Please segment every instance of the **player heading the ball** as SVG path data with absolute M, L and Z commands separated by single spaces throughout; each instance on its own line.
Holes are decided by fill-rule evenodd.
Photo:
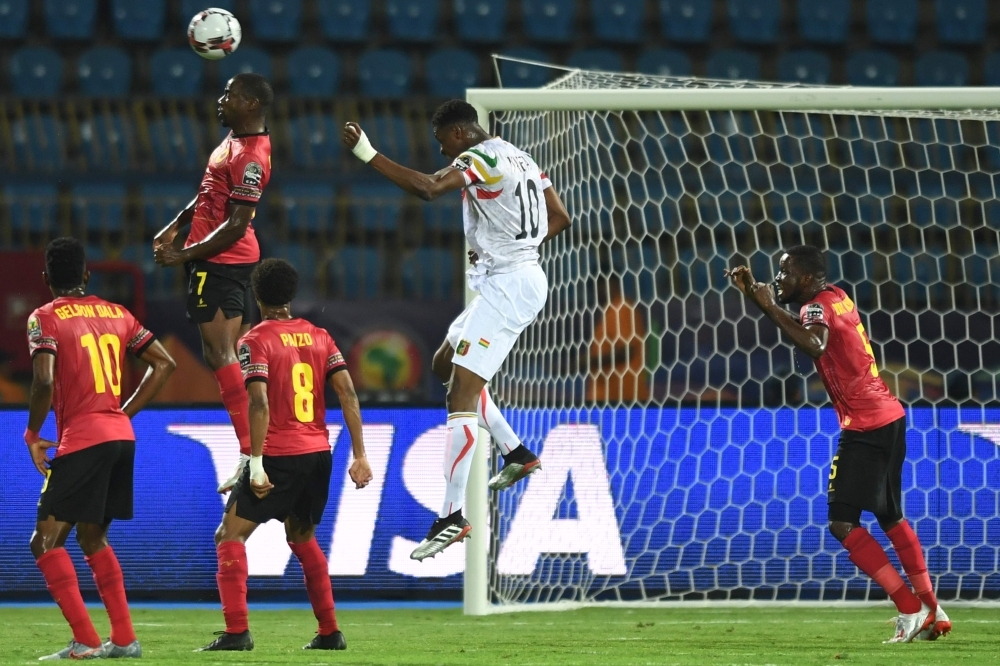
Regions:
M 436 174 L 425 174 L 403 167 L 376 151 L 358 123 L 346 123 L 342 139 L 355 155 L 405 191 L 429 202 L 449 192 L 462 191 L 465 234 L 470 247 L 469 288 L 480 293 L 451 324 L 445 340 L 433 358 L 432 371 L 447 387 L 447 436 L 443 470 L 447 488 L 439 517 L 410 557 L 419 561 L 435 555 L 452 544 L 467 538 L 472 528 L 461 514 L 479 426 L 489 431 L 504 457 L 504 468 L 488 482 L 491 489 L 500 491 L 541 468 L 538 458 L 523 445 L 490 397 L 486 386 L 501 366 L 523 330 L 534 321 L 547 299 L 548 281 L 539 264 L 538 247 L 570 226 L 570 218 L 551 181 L 528 154 L 500 137 L 493 137 L 479 125 L 475 107 L 462 100 L 450 100 L 437 109 L 430 123 L 443 155 L 454 161 Z

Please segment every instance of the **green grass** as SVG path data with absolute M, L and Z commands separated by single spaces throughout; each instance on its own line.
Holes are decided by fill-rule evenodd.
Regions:
M 212 639 L 212 632 L 222 628 L 221 612 L 209 610 L 167 610 L 135 609 L 132 614 L 147 662 L 162 664 L 301 664 L 305 666 L 352 664 L 658 664 L 702 665 L 707 664 L 839 664 L 974 665 L 1000 663 L 997 632 L 1000 627 L 1000 609 L 954 608 L 948 611 L 956 628 L 951 635 L 938 641 L 900 645 L 882 645 L 892 632 L 890 607 L 831 609 L 796 608 L 696 609 L 671 607 L 663 609 L 588 609 L 564 612 L 535 612 L 467 618 L 458 610 L 342 610 L 338 618 L 349 645 L 347 652 L 304 652 L 300 649 L 315 633 L 315 622 L 309 610 L 251 610 L 251 627 L 257 646 L 252 653 L 191 653 Z M 0 608 L 0 634 L 3 638 L 2 663 L 27 664 L 64 646 L 70 634 L 58 610 L 54 608 Z M 98 632 L 107 636 L 108 620 L 100 609 L 91 610 Z

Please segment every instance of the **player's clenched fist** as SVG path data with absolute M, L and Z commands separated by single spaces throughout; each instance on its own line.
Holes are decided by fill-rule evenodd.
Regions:
M 349 474 L 357 489 L 365 488 L 373 478 L 373 474 L 369 464 L 365 457 L 359 457 L 354 460 L 349 470 Z
M 372 146 L 365 133 L 357 123 L 349 122 L 345 124 L 342 135 L 342 139 L 345 145 L 352 150 L 355 156 L 366 163 L 370 162 L 378 153 Z

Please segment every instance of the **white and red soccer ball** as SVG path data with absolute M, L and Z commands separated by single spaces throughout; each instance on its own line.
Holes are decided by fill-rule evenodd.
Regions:
M 227 10 L 218 8 L 209 8 L 200 12 L 193 17 L 188 28 L 188 39 L 193 50 L 201 57 L 210 60 L 219 60 L 237 50 L 242 38 L 242 28 L 235 16 Z

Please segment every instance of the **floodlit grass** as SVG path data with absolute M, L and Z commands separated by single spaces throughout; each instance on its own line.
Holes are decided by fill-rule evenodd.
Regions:
M 212 632 L 223 628 L 221 611 L 177 609 L 134 609 L 133 617 L 147 663 L 178 664 L 393 664 L 665 664 L 697 665 L 712 664 L 841 664 L 972 665 L 1000 663 L 1000 609 L 956 606 L 948 610 L 956 628 L 951 635 L 938 641 L 900 645 L 882 645 L 892 632 L 890 607 L 823 609 L 789 607 L 697 609 L 672 606 L 662 609 L 588 609 L 573 611 L 506 614 L 477 618 L 464 617 L 459 610 L 343 610 L 337 615 L 348 643 L 347 652 L 305 652 L 300 649 L 315 634 L 315 621 L 309 610 L 251 610 L 250 622 L 257 649 L 250 653 L 191 653 L 213 639 Z M 66 645 L 71 633 L 55 605 L 50 608 L 0 608 L 0 635 L 4 636 L 1 663 L 27 664 Z M 108 619 L 99 607 L 90 611 L 101 636 L 108 635 Z

